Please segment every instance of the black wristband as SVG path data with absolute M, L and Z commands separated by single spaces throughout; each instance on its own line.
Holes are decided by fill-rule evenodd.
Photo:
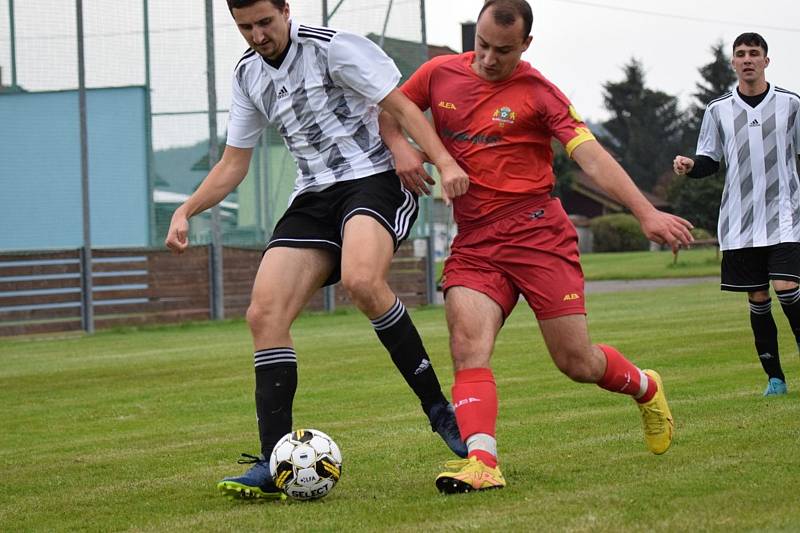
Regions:
M 693 158 L 694 165 L 691 171 L 689 171 L 686 175 L 691 178 L 698 179 L 706 177 L 716 173 L 719 169 L 720 165 L 718 161 L 716 161 L 709 157 L 704 155 L 697 155 Z

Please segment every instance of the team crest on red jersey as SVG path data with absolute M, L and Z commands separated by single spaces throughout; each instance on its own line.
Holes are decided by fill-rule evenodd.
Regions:
M 492 120 L 500 123 L 500 127 L 502 127 L 506 124 L 514 124 L 516 117 L 516 113 L 506 106 L 496 109 L 493 115 Z

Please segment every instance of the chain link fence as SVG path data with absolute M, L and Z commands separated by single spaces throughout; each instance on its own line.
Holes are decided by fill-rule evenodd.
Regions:
M 220 146 L 224 146 L 232 71 L 247 46 L 232 22 L 225 0 L 212 1 L 212 25 L 208 26 L 205 0 L 83 0 L 83 44 L 87 101 L 90 201 L 93 246 L 161 246 L 173 211 L 196 188 L 209 170 L 209 107 L 207 73 L 215 70 L 216 122 Z M 0 250 L 82 247 L 77 91 L 79 74 L 76 1 L 54 0 L 23 1 L 0 0 L 0 118 L 0 153 L 3 191 L 15 200 L 13 208 L 0 215 L 3 226 L 27 227 L 25 232 L 0 244 Z M 301 23 L 334 27 L 365 35 L 385 48 L 407 77 L 428 56 L 424 40 L 424 3 L 419 0 L 296 0 L 291 3 L 292 19 Z M 219 207 L 222 241 L 229 245 L 262 246 L 285 208 L 297 170 L 276 130 L 267 130 L 253 159 L 248 177 Z M 193 219 L 190 237 L 195 244 L 211 243 L 213 233 L 210 212 Z M 426 235 L 431 207 L 423 204 L 414 236 Z M 214 58 L 207 58 L 207 43 L 213 43 Z
M 81 249 L 84 320 L 88 331 L 92 331 L 92 248 L 162 248 L 172 213 L 200 184 L 224 146 L 233 68 L 247 48 L 222 0 L 40 0 L 36 1 L 0 0 L 0 187 L 8 201 L 0 212 L 0 227 L 14 229 L 0 233 L 0 252 Z M 262 248 L 287 205 L 297 168 L 276 130 L 267 128 L 255 152 L 246 180 L 217 207 L 192 219 L 190 234 L 192 244 L 211 244 L 213 317 L 224 317 L 222 245 Z M 297 0 L 291 2 L 293 22 L 344 29 L 370 38 L 392 56 L 406 79 L 429 55 L 425 33 L 425 0 Z M 429 280 L 433 278 L 432 201 L 424 198 L 411 238 L 426 238 Z

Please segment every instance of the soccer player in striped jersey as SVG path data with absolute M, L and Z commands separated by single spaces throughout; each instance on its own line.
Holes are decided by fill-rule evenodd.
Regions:
M 419 109 L 396 88 L 401 75 L 391 59 L 370 40 L 350 33 L 299 24 L 291 20 L 289 6 L 284 0 L 227 0 L 233 19 L 250 47 L 235 68 L 225 153 L 194 194 L 174 212 L 166 240 L 166 246 L 179 253 L 187 247 L 188 219 L 220 202 L 245 178 L 259 137 L 267 123 L 276 125 L 299 168 L 288 210 L 277 223 L 255 279 L 247 319 L 254 341 L 255 396 L 262 455 L 239 461 L 253 464 L 244 475 L 223 479 L 217 488 L 231 498 L 280 498 L 269 471 L 268 461 L 274 444 L 292 429 L 292 404 L 297 385 L 297 358 L 289 329 L 318 288 L 341 281 L 356 306 L 367 316 L 394 363 L 420 401 L 432 427 L 456 455 L 466 456 L 466 447 L 460 437 L 452 406 L 447 401 L 418 333 L 405 308 L 386 282 L 394 251 L 408 235 L 417 214 L 417 196 L 403 187 L 394 167 L 391 154 L 379 136 L 378 116 L 381 108 L 397 118 L 432 159 L 450 186 L 465 190 L 469 179 L 447 151 Z
M 551 141 L 555 137 L 567 152 L 604 190 L 630 208 L 650 240 L 675 246 L 692 241 L 688 221 L 656 210 L 635 186 L 630 178 L 596 140 L 563 93 L 521 57 L 531 42 L 532 12 L 526 0 L 486 0 L 477 21 L 474 53 L 439 57 L 427 62 L 400 88 L 422 109 L 431 109 L 435 126 L 448 149 L 471 179 L 465 194 L 442 182 L 443 189 L 453 202 L 458 231 L 444 268 L 445 303 L 455 375 L 452 396 L 458 424 L 469 451 L 467 460 L 449 462 L 435 483 L 444 494 L 505 487 L 499 467 L 495 435 L 498 406 L 497 386 L 489 363 L 500 328 L 523 295 L 535 313 L 548 350 L 557 367 L 574 381 L 597 384 L 600 388 L 632 398 L 641 411 L 646 447 L 655 454 L 665 454 L 672 441 L 674 425 L 658 373 L 640 369 L 612 346 L 591 343 L 587 327 L 583 279 L 575 230 L 558 200 L 550 196 L 554 183 Z M 424 155 L 409 145 L 395 120 L 384 113 L 381 117 L 381 132 L 394 154 L 398 172 L 408 187 L 421 192 L 430 178 L 423 166 Z
M 732 64 L 738 79 L 737 88 L 708 103 L 701 127 L 695 157 L 676 156 L 673 164 L 675 173 L 700 179 L 717 172 L 723 157 L 727 167 L 718 223 L 718 239 L 723 255 L 721 270 L 721 290 L 747 293 L 750 311 L 750 318 L 757 354 L 768 379 L 765 396 L 781 395 L 787 392 L 786 379 L 780 364 L 777 328 L 771 313 L 770 280 L 800 349 L 800 194 L 797 157 L 800 152 L 800 96 L 766 82 L 765 71 L 770 62 L 766 40 L 758 33 L 743 33 L 734 40 Z

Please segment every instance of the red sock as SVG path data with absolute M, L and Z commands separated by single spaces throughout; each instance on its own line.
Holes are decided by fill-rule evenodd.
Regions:
M 602 350 L 606 357 L 607 365 L 603 378 L 597 384 L 602 388 L 614 392 L 632 396 L 638 403 L 644 403 L 652 399 L 657 390 L 657 383 L 642 373 L 640 369 L 628 360 L 618 351 L 612 347 L 606 345 L 598 344 L 597 346 Z M 647 387 L 643 390 L 642 383 L 646 379 Z
M 488 466 L 492 468 L 496 468 L 498 463 L 497 457 L 496 457 L 487 451 L 483 450 L 476 450 L 469 452 L 468 457 L 475 457 L 483 463 Z
M 496 422 L 498 411 L 498 402 L 496 384 L 491 369 L 487 368 L 473 368 L 455 372 L 455 379 L 452 389 L 452 398 L 456 416 L 462 438 L 466 441 L 468 437 L 477 433 L 485 433 L 495 438 Z

